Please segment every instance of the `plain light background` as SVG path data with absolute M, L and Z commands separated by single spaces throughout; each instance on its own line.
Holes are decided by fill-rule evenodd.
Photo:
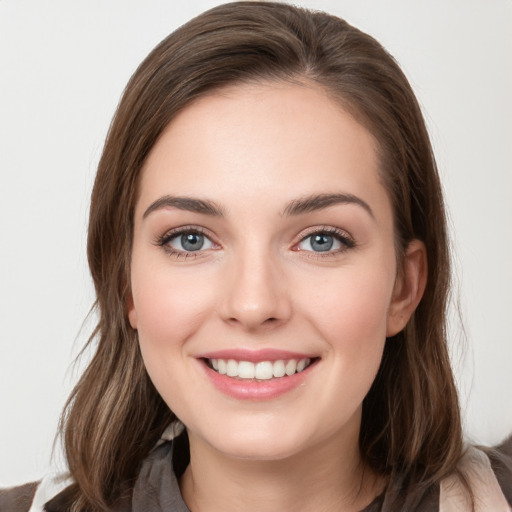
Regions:
M 80 329 L 94 298 L 85 259 L 85 238 L 90 190 L 108 126 L 126 81 L 146 54 L 166 35 L 193 16 L 219 3 L 215 1 L 123 0 L 72 2 L 65 0 L 0 0 L 0 485 L 10 485 L 41 477 L 49 469 L 51 449 L 60 411 L 79 372 L 70 366 L 93 326 L 91 321 Z M 459 301 L 463 324 L 452 308 L 450 331 L 468 438 L 479 443 L 497 443 L 512 430 L 512 131 L 512 5 L 509 0 L 338 0 L 295 3 L 332 12 L 376 37 L 399 60 L 422 104 L 438 159 L 449 210 L 456 273 L 455 302 Z

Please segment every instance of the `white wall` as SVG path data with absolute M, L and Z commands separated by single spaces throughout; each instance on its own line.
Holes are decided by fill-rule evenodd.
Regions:
M 66 0 L 0 0 L 0 406 L 0 485 L 9 485 L 40 477 L 47 468 L 60 408 L 77 375 L 68 368 L 87 335 L 88 327 L 79 335 L 81 324 L 93 299 L 85 258 L 85 235 L 89 194 L 102 143 L 122 89 L 138 63 L 156 43 L 183 22 L 219 1 L 122 0 L 75 2 Z M 373 0 L 295 2 L 335 13 L 375 36 L 397 57 L 410 79 L 425 110 L 443 177 L 452 224 L 465 336 L 456 320 L 452 326 L 457 368 L 467 420 L 467 433 L 472 439 L 486 443 L 497 442 L 512 430 L 512 371 L 512 93 L 512 2 L 505 0 Z M 459 343 L 466 335 L 468 347 L 463 358 Z

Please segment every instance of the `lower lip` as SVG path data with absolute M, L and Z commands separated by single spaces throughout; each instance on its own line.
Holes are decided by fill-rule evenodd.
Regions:
M 201 362 L 207 376 L 216 388 L 223 393 L 231 397 L 242 400 L 269 400 L 280 396 L 300 386 L 308 376 L 317 362 L 314 362 L 301 372 L 288 376 L 259 381 L 253 380 L 247 380 L 232 378 L 226 375 L 222 375 L 212 369 L 202 360 Z

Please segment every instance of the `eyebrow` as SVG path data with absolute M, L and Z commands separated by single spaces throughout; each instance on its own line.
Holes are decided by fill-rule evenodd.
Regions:
M 334 194 L 318 194 L 304 197 L 294 200 L 287 204 L 281 215 L 284 216 L 295 216 L 314 211 L 324 209 L 337 204 L 355 204 L 361 207 L 368 212 L 371 217 L 375 218 L 371 207 L 362 199 L 352 194 L 340 193 Z M 153 202 L 145 211 L 143 215 L 143 219 L 153 212 L 162 209 L 170 207 L 176 208 L 182 210 L 218 217 L 225 217 L 224 211 L 221 206 L 210 200 L 187 197 L 179 197 L 166 195 Z
M 304 197 L 290 202 L 283 211 L 282 216 L 293 216 L 324 209 L 337 204 L 354 204 L 363 208 L 374 220 L 375 218 L 373 211 L 367 202 L 355 195 L 343 193 L 338 193 L 334 194 L 320 194 Z
M 178 197 L 166 195 L 153 202 L 145 211 L 143 215 L 143 219 L 153 212 L 160 209 L 171 207 L 186 211 L 188 211 L 219 217 L 223 217 L 224 213 L 221 207 L 214 202 L 209 200 L 204 200 L 187 197 Z

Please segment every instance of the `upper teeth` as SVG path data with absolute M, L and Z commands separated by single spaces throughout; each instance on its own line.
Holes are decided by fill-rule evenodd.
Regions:
M 311 361 L 308 357 L 299 360 L 295 359 L 271 361 L 263 361 L 255 363 L 248 361 L 238 361 L 231 359 L 227 360 L 221 359 L 210 359 L 211 366 L 219 373 L 231 377 L 238 377 L 244 379 L 250 379 L 267 380 L 276 377 L 290 376 L 294 374 L 302 371 L 308 366 Z

